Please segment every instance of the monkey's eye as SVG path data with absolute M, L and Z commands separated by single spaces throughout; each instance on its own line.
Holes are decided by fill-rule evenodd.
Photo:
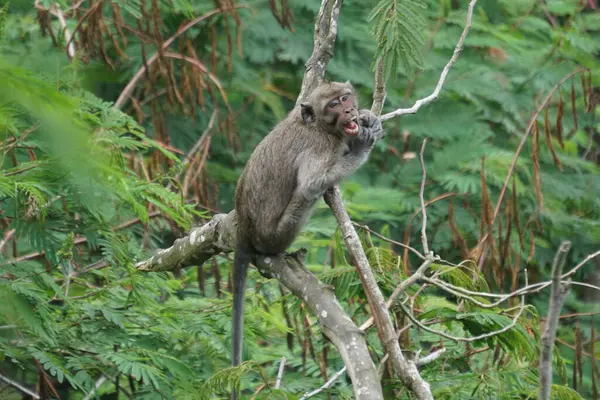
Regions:
M 341 102 L 337 99 L 335 99 L 329 103 L 329 107 L 333 108 L 339 105 L 340 103 Z
M 347 93 L 345 96 L 344 94 L 341 98 L 341 101 L 344 102 L 348 99 L 349 95 Z

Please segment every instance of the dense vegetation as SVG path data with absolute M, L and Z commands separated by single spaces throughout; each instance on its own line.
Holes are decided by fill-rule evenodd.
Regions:
M 229 383 L 240 379 L 249 396 L 293 398 L 320 386 L 344 364 L 301 301 L 282 290 L 276 280 L 251 272 L 247 303 L 245 365 L 230 369 L 230 258 L 220 255 L 201 267 L 166 273 L 139 273 L 134 264 L 185 234 L 186 230 L 232 208 L 235 183 L 254 146 L 294 104 L 311 48 L 319 1 L 116 1 L 60 2 L 14 0 L 0 10 L 0 301 L 0 399 L 21 398 L 16 382 L 44 398 L 83 399 L 96 385 L 99 398 L 225 398 Z M 342 187 L 346 206 L 353 220 L 396 242 L 419 243 L 419 186 L 422 178 L 418 155 L 423 137 L 431 138 L 424 157 L 427 168 L 428 232 L 432 249 L 444 259 L 465 267 L 446 271 L 446 280 L 468 289 L 510 293 L 526 282 L 546 281 L 556 249 L 566 238 L 573 243 L 567 265 L 572 267 L 600 247 L 600 13 L 595 1 L 563 0 L 480 0 L 466 44 L 438 99 L 415 114 L 385 122 L 387 137 L 378 143 L 368 163 Z M 388 97 L 383 112 L 412 104 L 432 91 L 462 32 L 466 4 L 452 0 L 345 0 L 342 8 L 337 44 L 327 72 L 330 79 L 349 80 L 359 89 L 363 106 L 370 106 L 375 59 L 385 55 Z M 548 307 L 547 290 L 527 297 L 528 306 L 517 327 L 488 340 L 465 345 L 413 328 L 400 337 L 403 349 L 426 353 L 442 345 L 448 350 L 442 358 L 421 369 L 437 399 L 536 397 L 540 323 Z M 596 346 L 600 295 L 600 260 L 594 259 L 572 278 L 589 286 L 574 286 L 563 310 L 555 361 L 554 389 L 558 398 L 599 398 L 600 348 Z M 307 267 L 332 286 L 339 300 L 358 325 L 369 317 L 362 285 L 349 261 L 330 211 L 322 201 L 295 246 L 308 248 Z M 422 321 L 457 335 L 474 335 L 507 325 L 512 318 L 498 309 L 484 310 L 429 289 L 414 297 L 413 312 Z M 406 251 L 362 229 L 359 233 L 385 296 L 414 269 L 416 262 Z M 497 217 L 492 216 L 515 154 L 532 115 L 553 90 L 520 154 Z M 332 388 L 313 398 L 352 398 L 350 380 L 341 377 Z M 400 383 L 383 370 L 388 398 L 410 398 Z M 384 355 L 375 330 L 366 333 L 375 363 Z M 281 356 L 288 358 L 280 391 L 272 388 Z M 176 37 L 167 49 L 160 45 L 199 16 L 201 20 Z M 487 255 L 478 273 L 481 243 L 486 234 Z M 399 308 L 393 310 L 398 328 L 407 322 Z M 131 91 L 125 87 L 140 70 Z

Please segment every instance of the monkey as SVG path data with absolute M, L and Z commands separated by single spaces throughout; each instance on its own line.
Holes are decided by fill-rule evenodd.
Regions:
M 344 83 L 323 81 L 313 90 L 308 99 L 293 108 L 254 149 L 238 181 L 235 193 L 235 209 L 237 217 L 237 225 L 233 277 L 232 337 L 232 366 L 241 364 L 244 319 L 243 306 L 248 265 L 256 255 L 271 256 L 282 254 L 292 243 L 310 216 L 314 205 L 326 191 L 357 170 L 367 159 L 376 140 L 384 136 L 380 120 L 369 110 L 358 110 L 358 99 L 353 87 L 349 82 Z M 232 394 L 232 400 L 238 399 L 235 389 Z

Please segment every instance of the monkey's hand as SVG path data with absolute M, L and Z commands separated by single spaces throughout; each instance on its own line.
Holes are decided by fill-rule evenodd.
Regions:
M 360 127 L 361 131 L 358 138 L 370 144 L 386 136 L 382 126 L 381 122 L 377 116 L 368 109 L 364 109 L 359 112 Z

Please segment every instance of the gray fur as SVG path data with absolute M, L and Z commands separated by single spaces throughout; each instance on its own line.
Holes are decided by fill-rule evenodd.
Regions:
M 359 110 L 353 88 L 349 83 L 323 82 L 312 93 L 307 101 L 296 107 L 261 141 L 252 154 L 238 182 L 235 198 L 238 227 L 238 246 L 235 251 L 247 249 L 251 254 L 274 255 L 282 253 L 291 245 L 311 214 L 313 206 L 326 190 L 354 172 L 366 161 L 376 139 L 383 136 L 381 121 L 368 110 Z M 238 266 L 234 270 L 234 296 L 243 296 L 246 269 Z M 359 128 L 358 136 L 349 136 L 344 133 L 344 124 L 355 118 Z M 243 313 L 241 305 L 234 312 L 234 329 L 243 329 L 235 323 L 237 317 L 242 321 L 238 325 L 243 325 L 243 315 L 236 315 L 236 311 Z M 241 361 L 241 342 L 237 348 L 234 342 L 234 363 Z M 338 100 L 341 104 L 333 108 L 329 106 L 333 100 Z M 342 101 L 344 95 L 348 95 L 346 102 Z M 236 271 L 245 276 L 235 276 Z

